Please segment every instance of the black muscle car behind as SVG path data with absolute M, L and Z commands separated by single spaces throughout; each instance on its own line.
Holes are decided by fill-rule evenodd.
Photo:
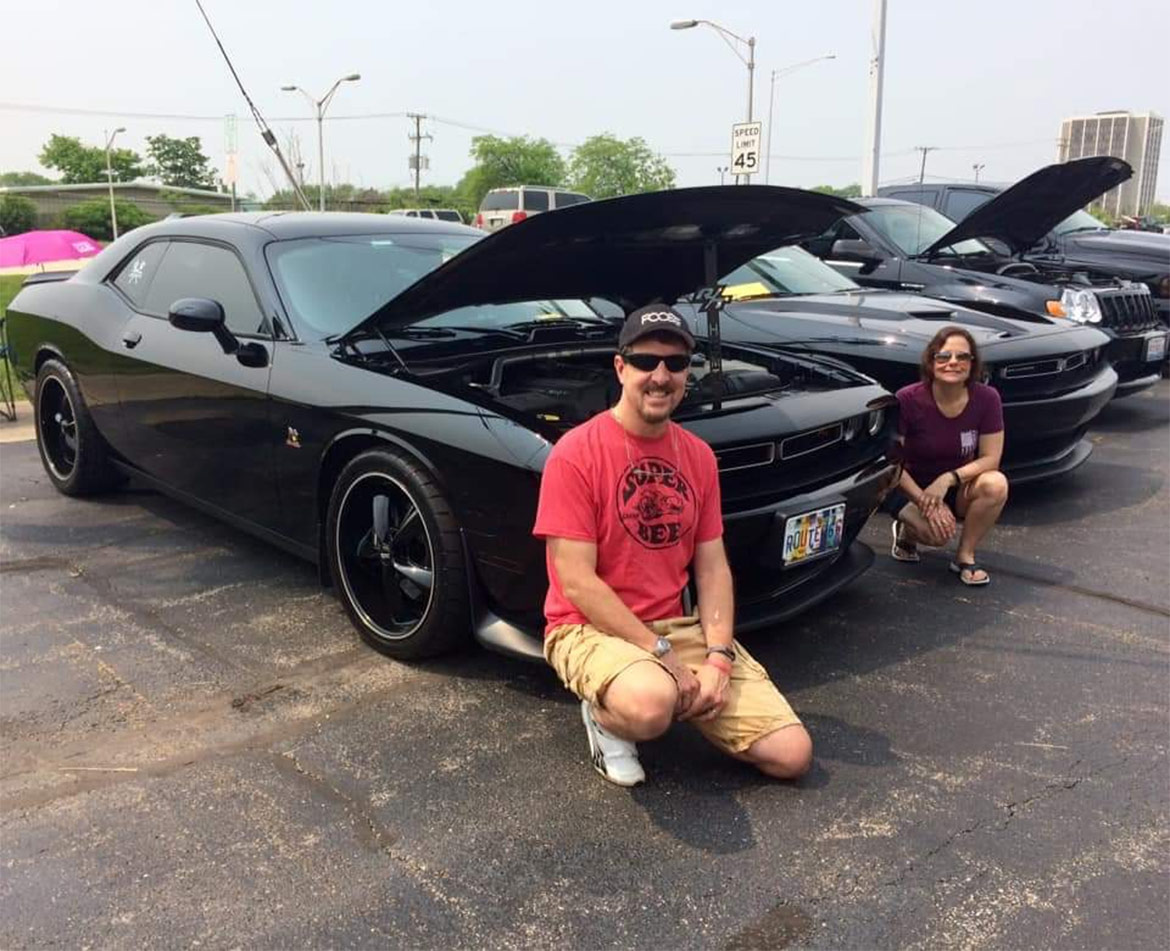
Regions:
M 362 636 L 376 648 L 401 658 L 432 654 L 459 645 L 470 632 L 495 649 L 536 658 L 546 580 L 542 545 L 530 536 L 542 465 L 560 433 L 617 400 L 613 367 L 618 309 L 677 299 L 710 283 L 714 267 L 733 268 L 778 244 L 820 231 L 857 206 L 838 199 L 774 187 L 682 189 L 584 205 L 536 217 L 491 236 L 457 225 L 398 217 L 332 214 L 223 215 L 167 221 L 125 234 L 73 276 L 30 281 L 10 305 L 9 328 L 17 371 L 32 395 L 41 457 L 54 484 L 67 495 L 100 491 L 128 473 L 321 565 Z M 884 453 L 893 427 L 887 390 L 836 361 L 725 344 L 718 369 L 701 340 L 677 421 L 712 444 L 720 463 L 727 545 L 736 575 L 740 630 L 772 623 L 821 601 L 867 568 L 874 554 L 855 538 L 897 475 Z M 817 550 L 792 544 L 816 518 L 835 523 Z

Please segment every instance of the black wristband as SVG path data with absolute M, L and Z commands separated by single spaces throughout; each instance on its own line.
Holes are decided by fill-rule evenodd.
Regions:
M 959 474 L 958 470 L 952 470 L 951 474 L 954 476 L 955 482 L 955 487 L 961 487 L 963 483 L 960 475 Z
M 720 654 L 727 658 L 730 662 L 734 664 L 736 657 L 736 652 L 732 646 L 709 646 L 706 651 L 707 656 L 716 653 Z

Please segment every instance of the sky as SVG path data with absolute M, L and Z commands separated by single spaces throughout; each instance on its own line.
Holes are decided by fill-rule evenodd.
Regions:
M 771 122 L 769 182 L 800 187 L 860 181 L 866 140 L 874 0 L 634 0 L 589 2 L 338 0 L 202 0 L 252 99 L 282 142 L 299 144 L 310 182 L 318 179 L 317 132 L 306 98 L 279 88 L 294 83 L 320 98 L 338 77 L 359 71 L 362 80 L 340 87 L 324 123 L 327 179 L 381 188 L 411 183 L 408 112 L 424 113 L 425 184 L 454 184 L 469 166 L 471 138 L 483 133 L 545 137 L 567 151 L 590 135 L 640 136 L 673 166 L 680 186 L 716 183 L 729 158 L 731 124 L 745 119 L 749 71 L 711 27 L 671 31 L 672 19 L 712 19 L 738 35 L 756 37 L 754 117 Z M 923 146 L 927 146 L 927 179 L 971 180 L 979 163 L 981 180 L 1011 182 L 1056 159 L 1060 121 L 1065 117 L 1116 109 L 1170 115 L 1168 74 L 1169 0 L 982 0 L 978 4 L 917 0 L 889 0 L 880 180 L 889 183 L 917 178 Z M 126 126 L 116 144 L 145 153 L 146 135 L 199 136 L 214 166 L 225 168 L 225 114 L 237 114 L 239 190 L 265 196 L 282 183 L 278 165 L 263 144 L 242 98 L 193 0 L 0 0 L 5 44 L 0 63 L 0 171 L 41 171 L 36 155 L 53 132 L 101 146 L 105 130 Z M 1170 141 L 1167 135 L 1158 175 L 1158 200 L 1170 200 Z M 770 83 L 772 71 L 828 54 L 836 56 L 786 72 Z

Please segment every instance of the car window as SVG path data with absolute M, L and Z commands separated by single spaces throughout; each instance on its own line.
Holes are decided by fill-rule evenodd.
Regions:
M 167 247 L 166 242 L 156 241 L 141 247 L 126 259 L 112 282 L 136 308 L 142 308 L 148 292 Z
M 756 258 L 725 276 L 720 281 L 734 297 L 741 298 L 763 295 L 831 293 L 857 289 L 858 285 L 812 255 L 796 246 L 788 246 L 773 250 Z
M 891 205 L 874 205 L 865 215 L 866 224 L 902 253 L 909 256 L 917 255 L 928 248 L 954 228 L 954 222 L 933 209 L 920 205 Z M 956 254 L 991 254 L 990 248 L 978 239 L 967 239 L 949 248 Z
M 1053 230 L 1055 234 L 1059 235 L 1079 231 L 1102 230 L 1108 227 L 1086 211 L 1078 210 L 1058 224 Z
M 935 202 L 935 198 L 937 193 L 933 190 L 913 189 L 891 189 L 884 192 L 884 196 L 929 206 L 933 206 Z
M 515 190 L 489 192 L 484 198 L 481 207 L 481 211 L 512 210 L 519 209 L 519 192 Z
M 482 236 L 407 233 L 309 238 L 275 242 L 265 250 L 279 293 L 299 331 L 327 336 L 347 332 L 401 292 Z
M 545 191 L 525 189 L 524 194 L 524 210 L 531 212 L 549 211 L 549 193 Z
M 587 196 L 577 193 L 559 191 L 555 193 L 556 208 L 562 208 L 586 202 L 590 200 Z
M 241 262 L 232 252 L 222 247 L 187 241 L 172 241 L 145 298 L 144 311 L 164 317 L 177 299 L 195 297 L 215 300 L 224 308 L 226 327 L 237 335 L 268 334 L 267 325 Z
M 988 202 L 993 196 L 984 192 L 965 189 L 956 189 L 949 192 L 946 197 L 944 212 L 952 221 L 959 222 L 968 216 L 975 210 Z
M 452 210 L 439 210 L 434 212 L 434 216 L 440 220 L 458 222 L 462 223 L 462 218 L 458 211 Z

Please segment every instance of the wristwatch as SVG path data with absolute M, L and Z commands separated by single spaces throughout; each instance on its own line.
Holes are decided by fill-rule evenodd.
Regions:
M 657 658 L 661 658 L 672 649 L 671 641 L 662 636 L 658 636 L 652 649 L 652 654 Z

